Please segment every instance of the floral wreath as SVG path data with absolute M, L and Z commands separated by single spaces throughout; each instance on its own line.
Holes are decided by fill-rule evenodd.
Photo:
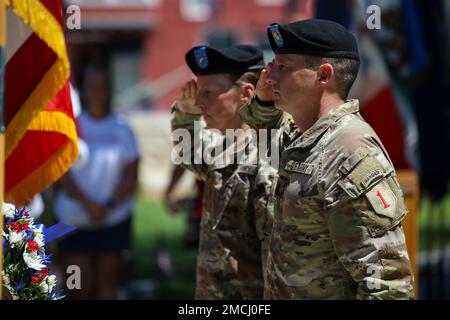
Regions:
M 75 229 L 66 225 L 59 224 L 47 229 L 43 225 L 35 224 L 34 219 L 25 208 L 19 209 L 11 204 L 3 204 L 3 214 L 4 218 L 3 235 L 3 248 L 4 262 L 2 274 L 3 280 L 3 286 L 13 300 L 58 300 L 64 297 L 55 290 L 56 282 L 56 276 L 49 273 L 48 268 L 50 261 L 49 257 L 45 253 L 45 244 L 54 239 Z

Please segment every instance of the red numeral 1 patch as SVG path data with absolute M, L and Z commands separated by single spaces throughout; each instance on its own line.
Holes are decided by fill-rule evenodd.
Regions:
M 385 216 L 392 218 L 395 216 L 396 205 L 397 203 L 397 199 L 395 195 L 389 186 L 386 180 L 383 180 L 375 186 L 370 191 L 366 193 L 366 196 L 376 213 Z
M 385 209 L 386 209 L 390 206 L 386 201 L 380 191 L 377 191 L 377 197 L 379 197 L 383 203 Z

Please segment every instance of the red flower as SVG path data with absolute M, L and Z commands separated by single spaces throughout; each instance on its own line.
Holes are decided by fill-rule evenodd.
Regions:
M 31 278 L 31 282 L 36 284 L 37 283 L 40 281 L 39 277 L 35 276 L 32 276 Z
M 41 269 L 40 272 L 40 278 L 41 280 L 45 279 L 48 275 L 48 270 L 46 269 Z
M 38 251 L 39 247 L 37 243 L 36 242 L 32 240 L 28 240 L 27 243 L 29 250 L 34 251 Z
M 12 222 L 11 224 L 10 222 L 9 228 L 13 231 L 20 233 L 23 230 L 21 225 L 17 222 Z
M 29 225 L 27 221 L 21 220 L 19 221 L 18 221 L 10 223 L 8 227 L 10 228 L 10 230 L 20 233 L 21 232 L 24 230 L 28 230 L 29 229 Z
M 29 226 L 27 221 L 21 221 L 20 224 L 21 224 L 21 228 L 27 230 L 29 229 Z

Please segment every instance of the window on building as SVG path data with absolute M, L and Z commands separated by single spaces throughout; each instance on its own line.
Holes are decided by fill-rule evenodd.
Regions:
M 112 101 L 112 105 L 114 109 L 128 108 L 133 106 L 136 102 L 135 99 L 139 94 L 140 89 L 139 84 L 140 69 L 142 61 L 142 52 L 133 48 L 122 49 L 114 50 L 111 55 L 110 64 L 112 75 L 112 83 L 114 95 Z
M 262 6 L 279 6 L 284 5 L 289 1 L 287 0 L 255 0 L 256 4 Z
M 183 18 L 188 21 L 193 22 L 203 22 L 208 20 L 212 17 L 213 13 L 213 0 L 180 0 L 180 12 Z
M 98 7 L 102 8 L 109 7 L 138 7 L 143 6 L 148 7 L 155 6 L 159 4 L 161 0 L 64 0 L 64 4 L 67 6 L 72 5 L 78 5 L 82 7 Z
M 223 48 L 228 47 L 234 45 L 238 43 L 239 38 L 237 33 L 231 30 L 223 29 L 214 29 L 216 30 L 209 31 L 205 36 L 205 42 L 210 46 L 217 48 Z
M 256 42 L 263 51 L 263 55 L 265 63 L 267 64 L 268 62 L 272 61 L 275 55 L 274 54 L 270 46 L 270 45 L 269 41 L 267 37 L 267 33 L 262 31 L 258 31 L 255 35 Z

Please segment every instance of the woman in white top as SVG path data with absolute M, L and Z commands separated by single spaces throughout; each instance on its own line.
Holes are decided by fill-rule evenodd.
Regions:
M 89 156 L 82 164 L 73 166 L 60 182 L 61 188 L 56 197 L 54 205 L 56 215 L 59 221 L 77 227 L 78 231 L 64 239 L 59 246 L 64 265 L 78 265 L 81 269 L 81 290 L 71 290 L 67 292 L 69 298 L 96 299 L 115 299 L 120 279 L 122 260 L 122 252 L 130 248 L 131 216 L 133 201 L 133 192 L 137 183 L 137 178 L 139 154 L 135 137 L 126 122 L 110 110 L 110 93 L 109 78 L 104 69 L 92 68 L 85 73 L 83 89 L 85 108 L 78 119 L 79 136 L 88 144 Z

